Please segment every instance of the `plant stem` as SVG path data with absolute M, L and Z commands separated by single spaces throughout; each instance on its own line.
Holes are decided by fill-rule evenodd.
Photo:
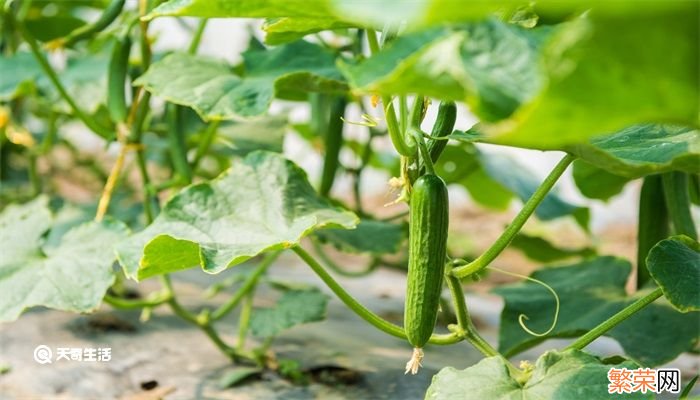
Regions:
M 56 72 L 42 53 L 38 44 L 35 39 L 23 25 L 17 23 L 16 27 L 25 40 L 29 45 L 32 53 L 44 72 L 52 83 L 61 96 L 68 104 L 76 117 L 82 121 L 89 129 L 101 136 L 106 137 L 110 137 L 112 133 L 110 129 L 104 127 L 99 124 L 82 110 L 79 107 L 75 101 L 70 95 L 61 82 Z
M 400 129 L 399 124 L 394 108 L 393 101 L 390 96 L 382 95 L 381 98 L 383 104 L 387 127 L 391 140 L 398 153 L 404 156 L 410 157 L 414 156 L 416 149 L 411 139 L 406 140 Z M 375 30 L 367 30 L 367 37 L 371 53 L 376 54 L 380 49 Z
M 198 48 L 201 42 L 203 34 L 207 24 L 208 19 L 204 18 L 199 21 L 197 28 L 191 41 L 188 49 L 188 53 L 193 55 L 196 54 Z
M 233 362 L 243 358 L 257 363 L 254 356 L 246 353 L 237 351 L 236 349 L 226 344 L 212 325 L 210 315 L 206 310 L 199 315 L 193 314 L 180 305 L 176 299 L 174 290 L 169 275 L 161 275 L 160 278 L 165 292 L 168 297 L 167 303 L 170 307 L 174 314 L 188 322 L 192 323 L 201 329 L 223 353 L 227 355 Z
M 211 320 L 214 321 L 221 319 L 236 307 L 245 296 L 255 288 L 260 277 L 264 274 L 267 269 L 279 256 L 282 252 L 278 251 L 269 253 L 263 259 L 246 279 L 242 285 L 234 295 L 229 300 L 214 311 L 211 315 Z
M 245 348 L 247 334 L 249 327 L 250 319 L 252 312 L 255 289 L 254 287 L 246 296 L 242 305 L 241 310 L 239 317 L 238 342 L 237 340 L 236 350 L 243 351 Z
M 579 338 L 568 346 L 567 349 L 576 349 L 581 350 L 596 339 L 611 329 L 643 308 L 650 304 L 663 295 L 662 288 L 656 288 L 656 289 L 626 307 Z
M 515 236 L 520 230 L 570 164 L 574 161 L 575 157 L 568 154 L 563 157 L 524 205 L 521 210 L 493 245 L 476 259 L 470 263 L 452 270 L 452 274 L 459 278 L 463 278 L 478 272 L 487 267 L 510 243 Z
M 342 288 L 310 254 L 297 245 L 292 249 L 319 277 L 339 298 L 342 302 L 359 316 L 380 330 L 391 335 L 402 339 L 406 339 L 406 335 L 404 329 L 392 323 L 385 320 L 366 308 Z M 453 333 L 451 334 L 439 335 L 435 334 L 431 336 L 430 343 L 442 345 L 450 344 L 458 342 L 463 339 L 457 334 Z
M 122 144 L 119 151 L 117 158 L 111 170 L 99 200 L 96 214 L 94 219 L 98 222 L 102 220 L 108 209 L 111 198 L 124 163 L 125 156 L 131 145 L 126 144 Z
M 458 324 L 461 330 L 464 334 L 464 338 L 468 341 L 478 350 L 487 357 L 498 356 L 504 358 L 500 353 L 478 334 L 470 318 L 463 291 L 460 281 L 446 269 L 445 278 L 453 301 Z

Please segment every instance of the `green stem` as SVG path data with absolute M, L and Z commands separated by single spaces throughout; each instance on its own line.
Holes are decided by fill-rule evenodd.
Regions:
M 234 295 L 229 300 L 214 311 L 211 315 L 211 320 L 214 321 L 221 319 L 236 307 L 245 296 L 255 288 L 260 278 L 271 264 L 278 258 L 281 253 L 280 251 L 268 253 L 264 258 L 246 279 L 242 285 Z
M 463 278 L 478 272 L 485 268 L 505 249 L 527 221 L 570 164 L 574 161 L 575 157 L 571 155 L 567 154 L 554 168 L 524 205 L 521 210 L 493 245 L 476 259 L 470 263 L 452 270 L 452 274 L 459 278 Z
M 176 299 L 174 290 L 169 275 L 161 275 L 160 278 L 165 292 L 168 297 L 167 303 L 170 307 L 174 314 L 186 321 L 200 328 L 212 341 L 216 346 L 221 351 L 234 361 L 241 359 L 245 359 L 256 362 L 255 356 L 238 351 L 224 342 L 210 322 L 212 321 L 209 313 L 205 310 L 199 315 L 193 314 L 180 305 Z
M 433 162 L 429 151 L 426 145 L 421 133 L 415 128 L 411 128 L 411 131 L 414 137 L 418 147 L 423 163 L 428 174 L 435 175 L 435 170 Z
M 502 355 L 485 340 L 479 334 L 476 330 L 470 318 L 463 290 L 459 279 L 452 275 L 449 270 L 446 270 L 445 278 L 453 300 L 459 328 L 464 333 L 464 338 L 483 354 L 488 357 L 498 356 L 505 359 Z
M 38 44 L 35 39 L 23 25 L 19 24 L 16 27 L 25 40 L 29 45 L 32 53 L 44 72 L 52 83 L 61 96 L 68 104 L 76 117 L 82 121 L 86 126 L 94 132 L 104 137 L 108 137 L 112 135 L 112 131 L 109 129 L 100 125 L 83 111 L 79 107 L 75 101 L 67 91 L 61 82 L 56 72 L 42 53 Z
M 198 48 L 201 42 L 208 20 L 208 19 L 204 18 L 199 21 L 197 28 L 191 41 L 188 49 L 188 53 L 193 55 L 196 54 Z
M 669 215 L 673 228 L 674 233 L 678 235 L 682 234 L 697 240 L 697 234 L 691 211 L 691 206 L 689 190 L 689 182 L 687 174 L 675 171 L 663 174 L 661 178 L 663 185 L 663 190 Z
M 30 152 L 29 159 L 28 172 L 32 188 L 32 192 L 33 192 L 32 196 L 38 196 L 42 191 L 42 186 L 41 179 L 38 173 L 38 166 L 37 168 L 38 156 Z
M 291 248 L 319 277 L 338 297 L 341 301 L 359 316 L 380 330 L 388 334 L 402 339 L 406 339 L 406 335 L 404 329 L 392 323 L 385 320 L 366 308 L 340 286 L 313 257 L 299 246 Z M 442 345 L 451 344 L 461 341 L 461 338 L 458 334 L 452 333 L 453 334 L 437 335 L 435 334 L 431 336 L 430 343 Z
M 245 347 L 246 340 L 249 327 L 250 319 L 252 313 L 254 296 L 255 288 L 245 297 L 241 310 L 239 318 L 238 340 L 236 347 L 237 351 L 243 351 Z
M 650 304 L 663 295 L 661 288 L 656 288 L 656 289 L 623 309 L 579 338 L 568 346 L 567 349 L 576 349 L 581 350 L 596 339 L 604 334 L 614 327 L 640 310 Z
M 397 117 L 395 111 L 393 101 L 390 96 L 383 95 L 381 98 L 386 119 L 387 129 L 392 142 L 398 153 L 404 156 L 411 157 L 415 155 L 416 148 L 415 147 L 412 140 L 408 140 L 402 135 Z M 372 54 L 378 53 L 380 49 L 379 43 L 376 34 L 375 30 L 367 30 L 367 36 L 370 49 Z

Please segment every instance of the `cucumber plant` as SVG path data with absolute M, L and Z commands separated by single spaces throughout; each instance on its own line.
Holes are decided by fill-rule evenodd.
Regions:
M 434 376 L 425 398 L 608 398 L 608 369 L 658 366 L 697 350 L 700 322 L 700 246 L 697 241 L 697 206 L 700 202 L 699 3 L 684 0 L 616 1 L 421 1 L 383 3 L 336 0 L 283 1 L 279 0 L 160 0 L 73 2 L 5 0 L 0 1 L 0 160 L 2 212 L 0 216 L 0 321 L 15 321 L 27 308 L 39 306 L 81 313 L 96 310 L 103 302 L 116 309 L 141 309 L 143 321 L 161 306 L 199 329 L 232 361 L 275 370 L 272 339 L 291 326 L 323 319 L 328 298 L 318 289 L 278 281 L 269 270 L 283 252 L 294 252 L 347 307 L 372 326 L 407 343 L 414 351 L 405 371 L 416 374 L 431 345 L 471 344 L 485 359 L 461 372 L 447 366 Z M 522 230 L 528 221 L 570 218 L 589 236 L 590 209 L 563 199 L 552 189 L 571 166 L 576 187 L 587 198 L 606 201 L 641 181 L 636 262 L 599 254 L 594 248 L 564 249 Z M 493 288 L 504 300 L 497 348 L 482 337 L 469 315 L 464 287 L 496 268 L 505 248 L 519 249 L 530 259 L 550 264 L 517 283 Z M 479 254 L 448 243 L 449 213 L 448 188 L 467 191 L 478 206 L 505 211 L 516 198 L 523 206 L 494 242 Z M 333 277 L 369 275 L 380 266 L 407 271 L 404 323 L 401 327 L 366 308 Z M 210 18 L 264 18 L 261 31 L 254 29 L 237 64 L 197 54 Z M 212 275 L 231 270 L 204 294 L 228 296 L 217 306 L 195 311 L 181 304 L 170 276 L 197 267 Z M 558 152 L 562 157 L 541 183 L 520 160 L 487 151 L 490 145 Z M 363 171 L 378 170 L 390 176 L 395 214 L 381 218 L 363 193 Z M 160 50 L 152 20 L 197 17 L 185 49 Z M 283 155 L 283 139 L 289 133 L 307 140 L 306 155 L 322 157 L 322 172 L 305 171 Z M 566 347 L 543 354 L 535 363 L 512 364 L 511 357 L 550 338 L 571 338 Z M 604 360 L 583 350 L 603 334 L 620 342 L 625 356 Z M 327 248 L 331 246 L 342 252 L 364 255 L 369 264 L 361 270 L 338 264 Z M 281 292 L 279 301 L 269 308 L 254 307 L 255 292 L 263 284 Z M 239 310 L 237 343 L 231 344 L 218 333 L 233 310 Z M 133 298 L 127 290 L 143 279 L 159 279 L 161 289 Z M 64 188 L 66 178 L 88 189 L 94 201 L 81 203 Z M 114 161 L 85 146 L 88 135 L 118 151 Z M 289 105 L 310 109 L 310 120 L 291 123 Z M 339 176 L 352 178 L 351 195 L 335 182 Z M 269 108 L 277 100 L 285 101 L 281 112 Z M 85 8 L 92 8 L 96 20 L 85 20 Z M 647 392 L 628 395 L 648 399 Z M 481 235 L 476 225 L 468 233 Z

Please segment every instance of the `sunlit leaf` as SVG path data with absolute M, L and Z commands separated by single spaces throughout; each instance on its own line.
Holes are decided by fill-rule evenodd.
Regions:
M 230 170 L 212 182 L 197 184 L 182 190 L 169 201 L 152 224 L 117 247 L 119 259 L 128 275 L 135 279 L 143 279 L 151 276 L 199 266 L 208 273 L 217 273 L 228 267 L 239 264 L 263 252 L 292 247 L 314 230 L 326 227 L 353 228 L 357 222 L 356 216 L 350 212 L 333 207 L 328 201 L 317 195 L 309 183 L 304 171 L 277 153 L 253 152 L 242 161 L 234 163 Z
M 40 197 L 25 205 L 11 205 L 0 214 L 0 290 L 0 321 L 13 321 L 27 308 L 39 306 L 74 312 L 88 312 L 98 308 L 102 298 L 115 279 L 112 264 L 115 258 L 112 245 L 126 236 L 127 228 L 119 222 L 110 220 L 102 223 L 90 222 L 72 228 L 53 246 L 45 245 L 42 238 L 52 227 L 52 218 L 46 197 Z

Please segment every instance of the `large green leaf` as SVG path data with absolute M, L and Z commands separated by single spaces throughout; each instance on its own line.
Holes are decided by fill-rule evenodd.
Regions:
M 89 222 L 70 229 L 55 246 L 44 245 L 43 237 L 52 226 L 52 216 L 47 205 L 47 198 L 40 197 L 31 202 L 23 205 L 9 205 L 0 216 L 0 293 L 0 321 L 13 321 L 27 308 L 41 306 L 75 312 L 88 312 L 98 307 L 104 294 L 114 281 L 113 263 L 114 259 L 113 244 L 126 236 L 127 228 L 116 220 L 101 223 Z
M 407 238 L 407 228 L 402 224 L 366 219 L 362 219 L 355 229 L 350 230 L 346 229 L 327 229 L 319 231 L 316 234 L 322 241 L 331 243 L 340 250 L 355 253 L 370 253 L 379 255 L 398 252 L 402 244 Z
M 226 17 L 260 18 L 275 17 L 302 17 L 323 18 L 333 16 L 329 0 L 249 0 L 245 1 L 233 0 L 171 0 L 156 7 L 146 18 L 150 19 L 161 16 L 189 16 L 221 18 Z
M 456 29 L 437 28 L 401 36 L 378 54 L 357 65 L 346 65 L 342 68 L 353 88 L 362 92 L 397 94 L 420 93 L 442 99 L 466 101 L 479 116 L 488 120 L 498 120 L 509 116 L 522 104 L 532 99 L 542 88 L 544 80 L 538 61 L 542 44 L 552 31 L 550 27 L 526 29 L 492 19 L 483 22 L 466 24 Z
M 434 377 L 425 397 L 426 400 L 446 400 L 470 398 L 496 400 L 584 399 L 603 399 L 612 398 L 608 391 L 609 378 L 607 374 L 610 368 L 619 368 L 636 369 L 637 367 L 633 362 L 627 361 L 617 364 L 607 364 L 588 354 L 580 351 L 571 350 L 563 352 L 549 351 L 539 358 L 526 382 L 516 376 L 512 375 L 503 359 L 498 357 L 491 357 L 484 359 L 475 365 L 463 370 L 458 370 L 451 367 L 444 368 Z M 630 394 L 625 394 L 625 398 L 636 399 L 654 398 L 652 393 L 634 392 Z
M 270 49 L 252 49 L 243 53 L 244 63 L 244 71 L 242 76 L 235 75 L 225 62 L 182 53 L 174 53 L 152 64 L 148 71 L 134 82 L 135 85 L 141 85 L 156 95 L 175 103 L 191 107 L 197 111 L 203 119 L 210 120 L 245 118 L 260 115 L 266 112 L 274 96 L 295 99 L 303 99 L 307 92 L 344 92 L 347 86 L 341 80 L 341 76 L 335 66 L 335 56 L 319 46 L 302 41 Z
M 322 293 L 319 289 L 313 288 L 314 289 L 296 290 L 287 290 L 272 308 L 261 308 L 255 309 L 251 316 L 250 325 L 251 331 L 254 336 L 267 338 L 275 336 L 279 334 L 283 331 L 296 325 L 311 322 L 319 321 L 325 318 L 328 296 Z
M 508 120 L 489 128 L 491 134 L 498 134 L 499 142 L 541 148 L 555 148 L 567 143 L 585 142 L 587 138 L 615 131 L 634 124 L 646 122 L 675 122 L 697 126 L 699 122 L 700 83 L 698 54 L 700 33 L 697 18 L 700 2 L 669 2 L 670 6 L 653 13 L 632 13 L 623 18 L 607 16 L 593 9 L 588 17 L 570 22 L 549 42 L 542 61 L 547 67 L 547 87 L 536 100 L 522 107 Z
M 118 256 L 128 276 L 135 279 L 143 279 L 154 275 L 200 266 L 207 272 L 216 273 L 266 251 L 292 247 L 312 231 L 325 227 L 354 228 L 358 218 L 350 212 L 333 207 L 329 202 L 316 194 L 307 179 L 305 172 L 279 154 L 266 152 L 253 152 L 242 161 L 233 163 L 232 168 L 214 181 L 191 186 L 178 193 L 167 203 L 153 224 L 117 247 Z
M 652 277 L 659 285 L 663 291 L 665 297 L 681 312 L 700 311 L 700 243 L 686 236 L 675 236 L 660 242 L 650 250 L 647 260 L 647 266 Z
M 700 32 L 695 17 L 699 12 L 697 2 L 686 2 L 655 14 L 642 13 L 623 18 L 614 18 L 593 10 L 585 16 L 559 25 L 526 29 L 495 20 L 464 25 L 453 29 L 435 28 L 407 34 L 360 64 L 343 67 L 352 87 L 359 92 L 392 94 L 419 93 L 439 98 L 466 101 L 480 118 L 487 121 L 481 128 L 497 143 L 543 149 L 557 149 L 568 144 L 585 143 L 588 139 L 643 122 L 675 122 L 697 127 L 700 89 L 698 54 Z
M 630 178 L 636 178 L 649 174 L 677 170 L 693 173 L 700 173 L 700 130 L 678 126 L 645 124 L 632 126 L 603 137 L 592 139 L 589 144 L 570 146 L 565 149 L 591 164 L 615 174 Z
M 624 287 L 632 267 L 627 261 L 611 257 L 598 257 L 580 263 L 567 266 L 544 268 L 533 273 L 532 277 L 548 284 L 556 291 L 560 299 L 560 310 L 558 323 L 551 333 L 545 337 L 531 336 L 520 327 L 518 321 L 519 315 L 524 314 L 529 317 L 525 324 L 536 333 L 546 331 L 551 324 L 555 307 L 555 299 L 545 288 L 529 281 L 497 288 L 493 291 L 505 298 L 505 306 L 501 316 L 501 325 L 498 348 L 507 355 L 514 354 L 552 337 L 575 337 L 588 331 L 645 294 L 640 292 L 631 297 L 626 295 Z M 683 352 L 692 349 L 700 333 L 700 315 L 696 313 L 681 314 L 663 300 L 659 300 L 623 322 L 606 334 L 619 342 L 629 356 L 644 365 L 658 365 L 673 359 Z M 654 335 L 647 334 L 654 331 Z

